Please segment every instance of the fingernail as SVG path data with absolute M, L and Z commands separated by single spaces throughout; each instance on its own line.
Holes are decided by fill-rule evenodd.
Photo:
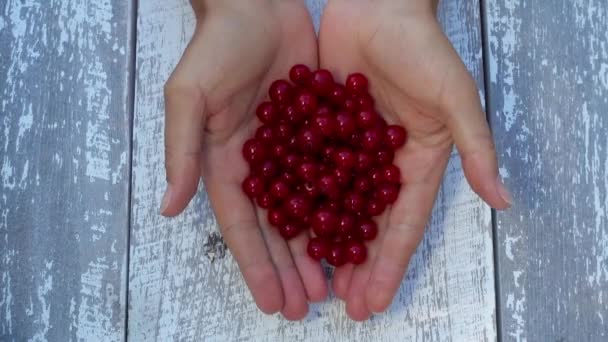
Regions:
M 504 184 L 499 176 L 496 181 L 496 184 L 498 193 L 503 200 L 508 203 L 509 207 L 511 207 L 513 203 L 513 199 L 511 194 Z
M 163 196 L 160 209 L 160 214 L 163 215 L 165 214 L 166 209 L 167 209 L 170 202 L 171 195 L 172 191 L 171 189 L 171 185 L 168 185 L 166 190 Z

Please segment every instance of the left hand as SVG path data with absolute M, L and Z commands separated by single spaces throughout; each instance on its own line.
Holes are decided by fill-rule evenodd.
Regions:
M 401 169 L 403 185 L 398 201 L 378 219 L 380 231 L 376 240 L 369 245 L 368 262 L 357 266 L 344 266 L 334 272 L 333 287 L 336 295 L 346 301 L 347 314 L 354 320 L 365 320 L 374 312 L 384 311 L 390 304 L 401 283 L 410 259 L 422 238 L 454 143 L 459 151 L 466 177 L 475 192 L 494 208 L 507 209 L 512 199 L 498 177 L 497 161 L 492 137 L 480 102 L 476 84 L 442 30 L 435 16 L 436 4 L 430 0 L 361 0 L 357 1 L 331 0 L 326 7 L 321 23 L 319 48 L 321 66 L 334 72 L 338 81 L 344 82 L 347 74 L 357 71 L 367 75 L 377 108 L 389 122 L 403 125 L 408 131 L 408 143 L 396 153 L 395 162 Z

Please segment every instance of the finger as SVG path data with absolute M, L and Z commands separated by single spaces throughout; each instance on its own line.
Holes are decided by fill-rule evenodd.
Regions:
M 465 175 L 473 190 L 492 207 L 498 209 L 505 209 L 511 206 L 513 199 L 499 177 L 497 159 L 494 143 L 485 115 L 482 109 L 476 84 L 462 62 L 452 67 L 445 80 L 441 100 L 441 109 L 446 117 L 446 121 L 461 156 Z
M 320 302 L 326 299 L 328 292 L 327 283 L 321 264 L 310 257 L 307 252 L 307 246 L 310 236 L 307 232 L 302 232 L 300 235 L 288 241 L 288 245 L 300 276 L 303 282 L 306 292 L 307 297 L 309 302 Z
M 346 264 L 334 270 L 332 282 L 332 287 L 336 297 L 342 300 L 346 300 L 351 281 L 354 268 L 354 264 Z
M 187 50 L 182 60 L 165 85 L 165 163 L 167 182 L 167 187 L 161 205 L 161 214 L 167 216 L 174 216 L 180 213 L 187 205 L 196 192 L 200 177 L 202 135 L 205 122 L 205 97 L 196 80 L 188 73 L 191 68 Z
M 268 223 L 266 211 L 259 208 L 257 210 L 258 221 L 262 229 L 262 233 L 274 264 L 278 272 L 282 285 L 284 297 L 284 304 L 281 313 L 287 320 L 300 320 L 304 318 L 308 312 L 308 306 L 306 298 L 306 292 L 299 273 L 286 242 L 281 236 L 276 228 L 273 227 Z
M 253 206 L 237 184 L 228 184 L 208 179 L 205 184 L 224 239 L 236 261 L 257 305 L 261 311 L 267 314 L 272 314 L 281 310 L 284 305 L 283 287 L 277 271 L 273 263 L 266 244 L 262 235 Z
M 449 150 L 447 149 L 441 153 L 422 150 L 408 155 L 409 150 L 416 150 L 415 146 L 406 146 L 406 151 L 398 156 L 396 163 L 402 169 L 403 185 L 398 199 L 392 207 L 389 215 L 386 233 L 381 239 L 378 255 L 373 264 L 369 282 L 365 295 L 367 306 L 372 312 L 381 312 L 387 309 L 394 297 L 402 281 L 410 259 L 424 235 L 424 228 L 432 210 L 433 205 L 449 156 Z

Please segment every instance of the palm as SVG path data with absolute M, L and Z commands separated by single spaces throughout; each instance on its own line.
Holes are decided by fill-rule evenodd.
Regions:
M 431 11 L 421 13 L 382 7 L 371 1 L 350 1 L 336 0 L 329 3 L 323 15 L 320 37 L 320 59 L 321 67 L 334 71 L 339 79 L 344 80 L 348 73 L 359 71 L 368 76 L 378 111 L 383 114 L 388 121 L 405 126 L 409 134 L 408 144 L 396 154 L 395 163 L 400 167 L 404 183 L 398 201 L 379 218 L 380 235 L 369 247 L 368 262 L 359 266 L 338 269 L 334 274 L 333 287 L 338 296 L 347 301 L 347 311 L 353 319 L 366 319 L 372 309 L 381 310 L 388 305 L 400 283 L 411 254 L 421 239 L 452 148 L 453 139 L 441 110 L 445 88 L 454 66 L 459 66 L 460 61 L 443 35 Z M 373 299 L 370 307 L 370 293 L 380 293 L 385 296 Z

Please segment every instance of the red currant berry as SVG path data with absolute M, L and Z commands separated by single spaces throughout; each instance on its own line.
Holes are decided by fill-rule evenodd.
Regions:
M 267 125 L 262 125 L 264 126 L 261 126 L 257 129 L 255 134 L 255 138 L 265 143 L 270 143 L 274 141 L 274 131 L 272 127 Z
M 260 208 L 266 209 L 272 206 L 273 202 L 273 200 L 270 194 L 266 192 L 264 192 L 257 196 L 256 202 Z
M 337 123 L 335 118 L 328 114 L 322 115 L 324 114 L 318 114 L 313 117 L 311 122 L 312 128 L 319 132 L 326 137 L 331 137 L 335 132 L 337 127 Z
M 312 73 L 311 89 L 318 95 L 329 95 L 332 89 L 334 82 L 332 74 L 328 71 L 323 69 L 319 69 Z
M 296 85 L 305 86 L 309 85 L 312 78 L 312 73 L 308 66 L 302 64 L 298 64 L 293 66 L 290 70 L 289 75 L 290 80 Z
M 378 187 L 379 186 L 384 182 L 383 175 L 382 171 L 379 169 L 372 169 L 369 173 L 370 180 L 371 180 L 374 187 Z
M 394 153 L 392 150 L 388 149 L 383 149 L 376 152 L 376 162 L 380 165 L 391 164 L 393 161 L 394 157 Z
M 328 106 L 324 104 L 319 104 L 316 111 L 316 115 L 331 115 L 333 114 L 332 109 Z
M 328 241 L 317 237 L 318 238 L 312 238 L 308 243 L 307 248 L 307 252 L 309 256 L 315 260 L 319 261 L 327 256 L 329 252 L 330 246 Z
M 358 241 L 354 240 L 346 241 L 346 251 L 348 262 L 356 265 L 361 264 L 366 261 L 367 255 L 367 250 L 364 244 Z
M 293 136 L 292 130 L 289 124 L 283 123 L 278 123 L 274 128 L 274 135 L 277 140 L 283 142 L 289 139 Z
M 341 106 L 343 105 L 346 98 L 346 92 L 344 86 L 343 86 L 339 84 L 334 84 L 331 89 L 330 94 L 329 92 L 328 98 L 331 103 L 336 106 Z
M 331 235 L 335 232 L 338 225 L 338 219 L 335 213 L 328 209 L 318 209 L 312 214 L 311 221 L 311 225 L 314 233 L 318 236 L 322 237 Z
M 318 175 L 319 169 L 319 165 L 315 163 L 311 162 L 303 162 L 298 166 L 297 171 L 297 175 L 302 179 L 307 182 L 311 182 L 315 181 Z
M 297 224 L 288 222 L 289 223 L 279 226 L 279 232 L 282 237 L 286 240 L 292 239 L 300 233 L 301 229 Z
M 377 216 L 381 214 L 386 208 L 386 204 L 382 201 L 380 199 L 372 198 L 367 202 L 366 211 L 366 213 L 370 216 Z
M 361 94 L 356 98 L 357 108 L 360 110 L 374 110 L 374 104 L 375 102 L 373 98 L 369 94 L 365 93 L 366 94 Z
M 375 239 L 378 233 L 378 227 L 375 221 L 374 221 L 370 219 L 362 219 L 358 224 L 358 233 L 360 237 L 364 240 L 368 240 L 367 241 Z
M 298 124 L 302 121 L 304 120 L 305 116 L 304 114 L 296 110 L 295 106 L 291 105 L 286 105 L 288 106 L 283 107 L 282 114 L 282 121 L 292 124 Z
M 363 132 L 361 136 L 360 141 L 362 148 L 367 151 L 375 151 L 381 147 L 382 141 L 382 135 L 379 129 L 373 128 Z
M 336 233 L 340 235 L 345 236 L 353 232 L 354 230 L 355 224 L 356 222 L 354 216 L 347 214 L 344 213 L 340 215 L 337 228 Z
M 343 206 L 345 210 L 352 213 L 357 213 L 364 209 L 365 203 L 365 201 L 362 195 L 358 193 L 354 192 L 348 192 L 344 197 Z
M 320 193 L 325 196 L 331 199 L 335 199 L 339 196 L 340 192 L 339 185 L 338 187 L 338 182 L 335 176 L 330 174 L 321 175 L 317 181 L 317 187 Z
M 288 183 L 284 180 L 280 178 L 273 181 L 272 181 L 270 185 L 269 190 L 270 193 L 273 198 L 279 200 L 287 198 L 290 192 L 290 189 Z
M 300 113 L 305 115 L 307 114 L 311 114 L 316 111 L 317 107 L 317 99 L 315 95 L 308 91 L 302 91 L 294 98 L 294 106 L 296 111 Z
M 356 159 L 355 170 L 358 172 L 365 172 L 371 169 L 374 163 L 374 159 L 373 158 L 370 154 L 363 151 L 359 151 L 356 156 L 357 160 Z
M 294 194 L 287 198 L 285 202 L 285 209 L 287 214 L 292 218 L 301 219 L 309 214 L 311 210 L 312 205 L 310 201 L 306 196 L 299 194 Z
M 394 150 L 395 150 L 401 147 L 405 144 L 407 137 L 407 132 L 403 127 L 395 125 L 389 125 L 386 130 L 386 143 Z
M 264 123 L 272 123 L 276 121 L 279 117 L 279 113 L 277 108 L 274 103 L 270 102 L 263 102 L 257 107 L 256 114 L 260 121 Z
M 390 165 L 386 165 L 382 170 L 382 176 L 384 181 L 388 183 L 397 184 L 399 184 L 401 180 L 401 176 L 400 171 L 398 167 L 392 164 Z
M 333 162 L 333 154 L 335 150 L 335 149 L 334 145 L 326 145 L 322 147 L 321 152 L 322 161 L 326 163 L 330 163 Z
M 267 179 L 274 177 L 278 172 L 278 166 L 276 162 L 272 160 L 266 160 L 259 165 L 257 169 L 257 174 L 258 174 L 264 178 Z
M 345 264 L 347 260 L 347 257 L 345 247 L 342 243 L 338 243 L 334 242 L 330 246 L 329 252 L 327 254 L 326 259 L 329 264 L 336 267 L 339 267 Z
M 355 166 L 356 160 L 355 154 L 349 149 L 344 147 L 337 149 L 334 153 L 333 160 L 336 167 L 341 169 L 348 170 L 352 169 Z
M 349 139 L 356 129 L 356 125 L 354 117 L 350 113 L 342 111 L 343 112 L 338 112 L 335 118 L 336 122 L 336 132 L 339 138 L 344 139 Z
M 278 104 L 288 102 L 291 98 L 293 89 L 291 85 L 288 81 L 284 80 L 275 80 L 271 85 L 269 91 L 269 96 L 272 101 Z
M 278 178 L 284 181 L 284 182 L 290 186 L 292 186 L 296 183 L 297 179 L 295 175 L 293 173 L 289 172 L 283 172 L 280 178 Z
M 268 211 L 268 220 L 271 225 L 277 227 L 279 227 L 287 223 L 287 217 L 283 211 L 279 208 L 270 208 Z
M 314 182 L 307 182 L 303 184 L 302 184 L 300 189 L 297 190 L 310 198 L 315 198 L 319 196 L 319 190 L 317 186 Z
M 242 188 L 244 192 L 248 197 L 253 199 L 263 193 L 265 188 L 263 179 L 258 176 L 249 175 L 251 176 L 246 177 L 242 184 Z
M 360 110 L 356 115 L 356 120 L 357 126 L 361 129 L 368 129 L 373 128 L 376 124 L 379 116 L 378 115 L 375 111 L 369 110 Z
M 359 73 L 353 73 L 347 77 L 346 82 L 346 88 L 349 92 L 354 93 L 363 93 L 367 92 L 368 86 L 368 80 L 363 74 Z
M 242 153 L 246 161 L 248 161 L 250 165 L 256 165 L 266 159 L 267 155 L 267 150 L 259 140 L 253 138 L 246 141 L 243 146 Z
M 394 184 L 382 184 L 378 189 L 376 194 L 377 198 L 387 204 L 390 204 L 394 203 L 397 199 L 399 195 L 399 186 Z
M 322 146 L 323 142 L 323 138 L 320 134 L 313 130 L 308 128 L 304 128 L 297 133 L 296 139 L 296 143 L 300 151 L 307 153 L 314 153 L 320 150 Z
M 270 153 L 272 156 L 273 157 L 280 160 L 280 159 L 284 157 L 287 152 L 287 150 L 285 145 L 275 145 L 271 147 Z
M 342 107 L 345 111 L 352 113 L 356 112 L 358 108 L 358 105 L 355 99 L 349 98 L 348 98 L 344 100 L 344 103 Z
M 351 180 L 352 176 L 350 170 L 346 170 L 338 168 L 334 169 L 333 174 L 336 179 L 337 183 L 340 188 L 344 188 L 348 186 Z
M 353 189 L 354 191 L 359 193 L 364 194 L 368 192 L 372 189 L 372 184 L 370 179 L 366 176 L 359 176 L 354 179 L 353 184 Z

